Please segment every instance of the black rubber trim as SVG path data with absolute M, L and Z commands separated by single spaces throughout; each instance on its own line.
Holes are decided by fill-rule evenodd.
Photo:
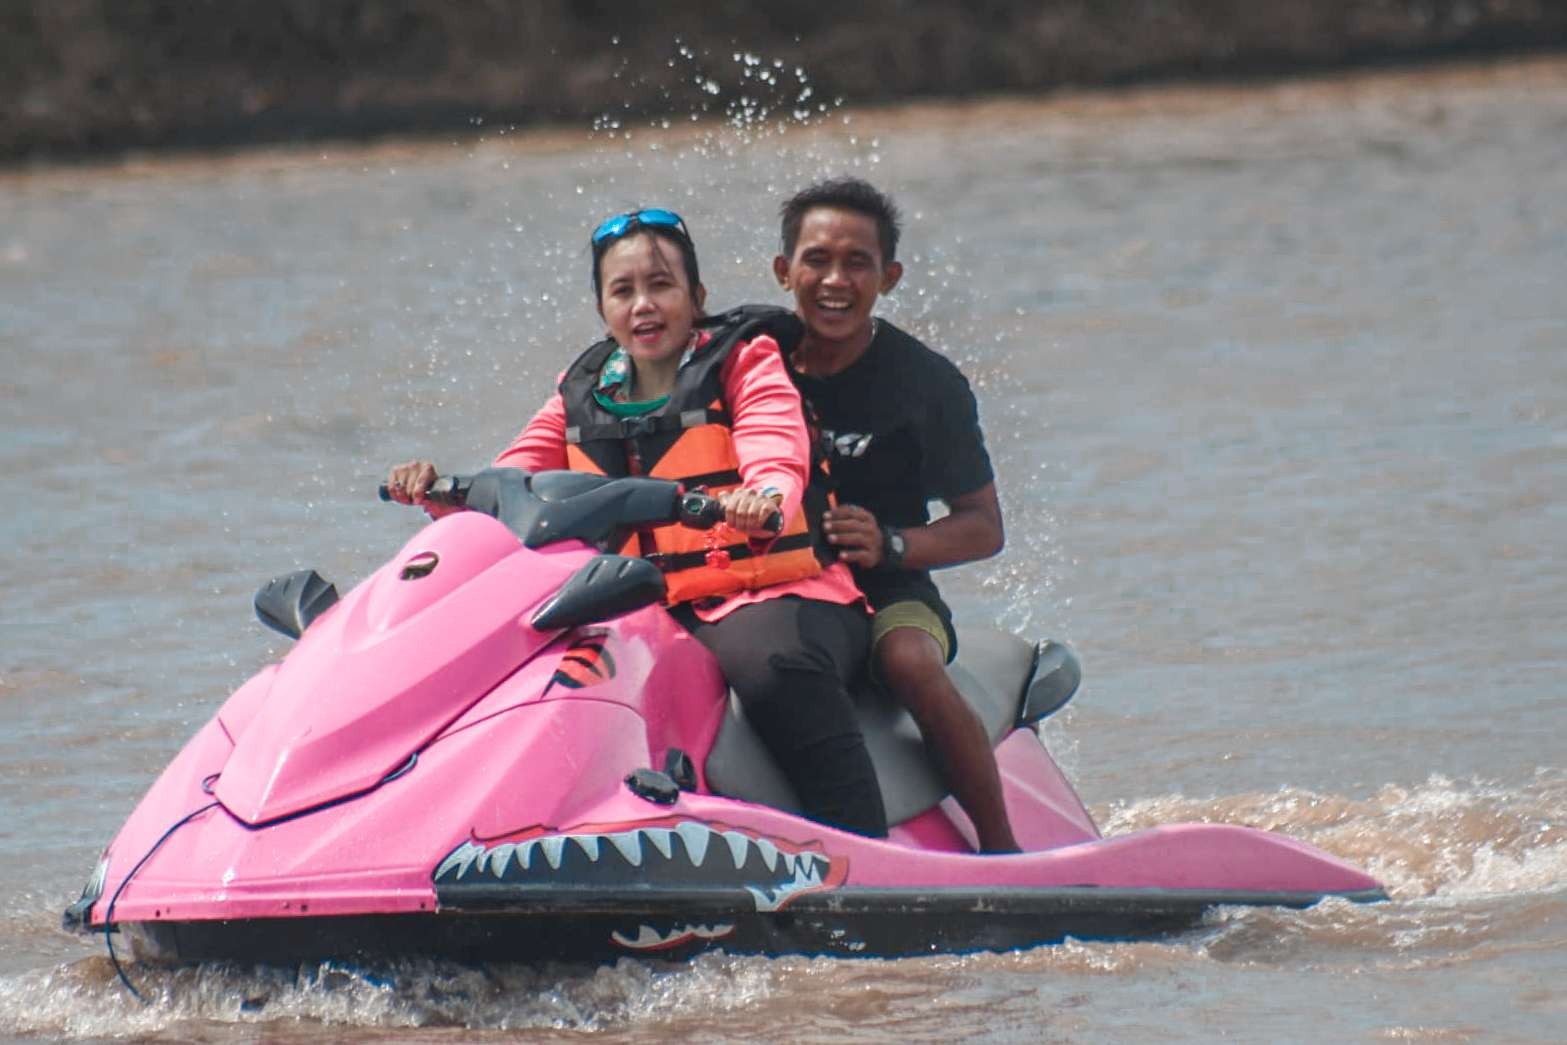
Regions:
M 1141 910 L 1203 910 L 1217 906 L 1272 906 L 1303 909 L 1333 895 L 1358 903 L 1386 901 L 1387 895 L 1379 889 L 1342 893 L 1277 891 L 1146 889 L 1114 889 L 1085 885 L 1038 889 L 1006 888 L 978 890 L 841 888 L 807 893 L 791 898 L 786 910 L 796 914 L 811 912 L 853 915 L 884 914 L 937 916 L 964 913 L 984 913 L 1007 916 L 1048 914 L 1064 911 L 1096 911 L 1131 913 Z M 683 917 L 754 912 L 754 898 L 741 886 L 671 887 L 608 890 L 598 886 L 578 887 L 557 882 L 532 884 L 479 882 L 436 886 L 441 909 L 521 912 L 635 912 Z
M 802 533 L 776 539 L 759 550 L 753 550 L 749 544 L 742 543 L 723 546 L 720 550 L 728 552 L 732 560 L 747 559 L 763 554 L 772 554 L 810 548 L 813 543 L 810 533 Z M 665 573 L 697 568 L 705 565 L 708 552 L 703 550 L 676 554 L 656 553 L 645 557 Z

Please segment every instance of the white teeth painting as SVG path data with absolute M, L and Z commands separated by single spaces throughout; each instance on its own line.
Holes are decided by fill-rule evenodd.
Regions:
M 655 951 L 673 948 L 695 939 L 718 940 L 730 935 L 734 929 L 733 924 L 701 925 L 680 924 L 661 931 L 643 922 L 638 926 L 635 936 L 629 936 L 618 930 L 611 932 L 611 939 L 620 946 L 633 951 Z
M 433 880 L 452 896 L 459 896 L 465 886 L 488 882 L 486 889 L 514 886 L 520 895 L 536 896 L 565 884 L 578 891 L 598 884 L 611 891 L 631 885 L 656 886 L 681 890 L 739 891 L 735 894 L 749 896 L 756 912 L 776 911 L 803 892 L 827 889 L 833 862 L 824 854 L 783 848 L 780 842 L 733 829 L 716 830 L 703 822 L 685 821 L 669 826 L 657 824 L 617 831 L 556 834 L 487 845 L 468 840 L 450 853 L 436 868 Z M 668 940 L 661 936 L 648 946 L 668 946 Z M 682 940 L 696 939 L 682 926 Z

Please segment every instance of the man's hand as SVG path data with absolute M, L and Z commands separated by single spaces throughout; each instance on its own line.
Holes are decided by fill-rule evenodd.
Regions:
M 1001 514 L 994 483 L 989 483 L 979 489 L 947 500 L 949 515 L 922 526 L 900 527 L 905 543 L 900 568 L 910 570 L 931 570 L 976 561 L 995 555 L 1002 549 L 1004 542 Z M 856 568 L 873 569 L 882 564 L 886 556 L 881 523 L 871 512 L 858 506 L 844 505 L 825 513 L 823 527 L 829 543 L 839 551 L 841 560 Z
M 866 569 L 874 568 L 882 562 L 885 553 L 882 529 L 876 517 L 866 509 L 852 505 L 842 505 L 825 512 L 823 526 L 828 542 L 838 550 L 840 560 L 850 565 Z

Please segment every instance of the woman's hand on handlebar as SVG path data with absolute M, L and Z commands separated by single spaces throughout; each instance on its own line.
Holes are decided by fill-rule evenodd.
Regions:
M 427 500 L 426 496 L 439 476 L 434 465 L 426 461 L 414 460 L 391 467 L 385 485 L 386 496 L 398 503 L 421 506 L 433 520 L 463 509 L 456 505 L 442 504 Z
M 422 504 L 426 493 L 439 474 L 432 463 L 419 460 L 413 460 L 393 466 L 389 471 L 385 485 L 392 500 L 404 504 Z
M 776 534 L 781 528 L 781 510 L 778 498 L 748 489 L 735 489 L 720 494 L 718 499 L 725 509 L 725 522 L 734 529 L 743 533 Z

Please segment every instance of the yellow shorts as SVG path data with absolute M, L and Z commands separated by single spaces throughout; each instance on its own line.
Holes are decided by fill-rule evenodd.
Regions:
M 926 603 L 914 598 L 891 603 L 876 610 L 871 620 L 871 647 L 873 651 L 882 638 L 893 630 L 903 628 L 915 628 L 928 634 L 935 639 L 941 651 L 943 662 L 949 661 L 952 653 L 947 629 L 940 616 Z

